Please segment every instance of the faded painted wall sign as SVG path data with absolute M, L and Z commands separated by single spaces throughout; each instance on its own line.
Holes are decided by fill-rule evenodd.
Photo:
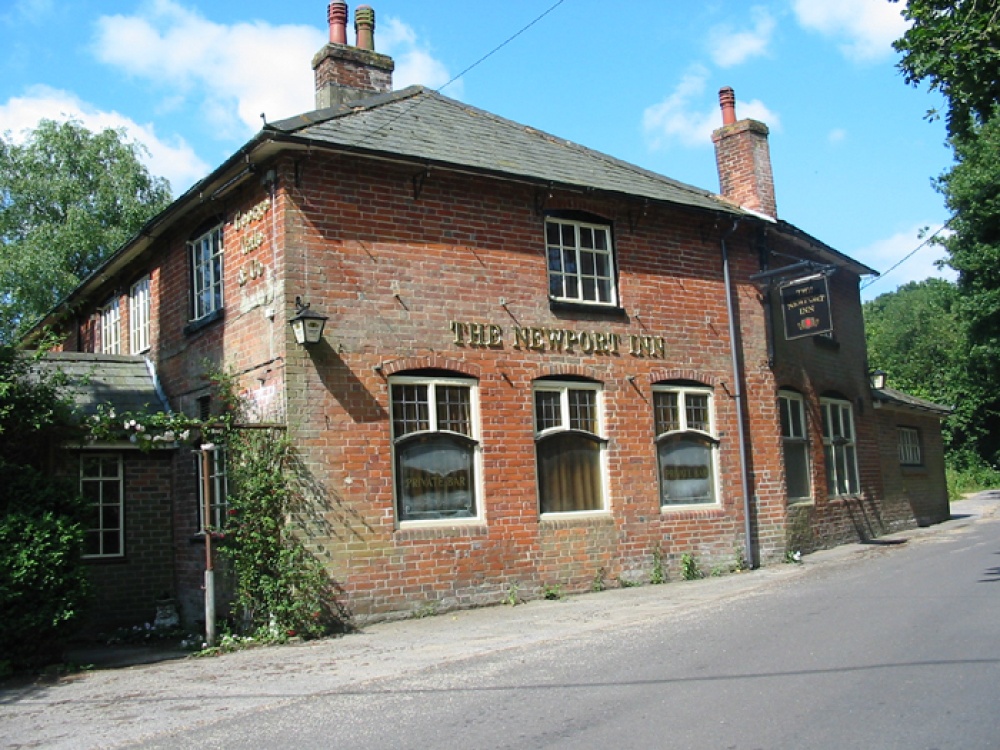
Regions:
M 266 237 L 260 228 L 254 226 L 265 218 L 270 208 L 270 199 L 264 199 L 245 212 L 237 212 L 233 219 L 232 224 L 234 230 L 247 230 L 242 237 L 240 242 L 241 252 L 244 257 L 254 253 L 266 242 Z M 263 264 L 256 258 L 248 258 L 239 271 L 237 277 L 238 283 L 242 287 L 249 281 L 263 278 L 265 271 Z

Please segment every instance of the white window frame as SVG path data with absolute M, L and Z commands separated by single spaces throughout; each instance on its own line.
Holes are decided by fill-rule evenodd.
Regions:
M 681 508 L 701 508 L 718 506 L 722 502 L 719 468 L 719 439 L 717 435 L 714 392 L 710 386 L 694 385 L 664 383 L 653 385 L 654 428 L 656 451 L 657 485 L 662 511 L 666 511 Z M 693 502 L 664 502 L 664 484 L 660 466 L 660 447 L 665 442 L 684 437 L 685 435 L 694 437 L 707 443 L 710 447 L 711 466 L 708 479 L 711 483 L 711 498 L 705 501 Z M 677 426 L 671 429 L 660 430 L 659 418 L 656 413 L 658 396 L 670 394 L 677 396 Z M 688 412 L 688 399 L 694 395 L 707 398 L 708 425 L 706 429 L 690 423 Z
M 833 398 L 821 398 L 823 445 L 828 497 L 837 497 L 857 495 L 860 491 L 859 469 L 857 460 L 856 429 L 853 413 L 853 406 L 849 401 Z
M 97 552 L 85 553 L 81 556 L 86 559 L 112 559 L 125 557 L 124 516 L 124 472 L 122 454 L 96 453 L 87 451 L 80 454 L 79 474 L 81 495 L 87 500 L 88 507 L 96 514 L 96 523 L 84 527 L 86 551 L 91 540 L 96 536 L 97 542 Z M 88 462 L 97 461 L 98 470 L 96 473 L 85 471 Z M 106 551 L 108 538 L 116 540 L 117 550 Z M 93 486 L 98 497 L 91 501 L 89 486 Z M 114 483 L 117 487 L 106 494 L 106 488 Z M 117 515 L 117 523 L 113 522 L 113 515 Z
M 188 243 L 191 258 L 192 314 L 192 321 L 198 321 L 222 309 L 224 305 L 223 286 L 224 267 L 223 256 L 223 236 L 222 227 L 220 224 Z
M 225 529 L 229 511 L 228 488 L 227 453 L 225 447 L 216 445 L 210 448 L 195 451 L 198 506 L 197 528 L 199 534 L 205 533 L 205 491 L 203 457 L 205 453 L 209 453 L 209 517 L 212 531 L 219 532 Z
M 100 310 L 101 350 L 102 354 L 116 355 L 121 353 L 120 318 L 120 304 L 117 296 L 107 302 Z
M 787 499 L 790 504 L 811 499 L 812 493 L 811 458 L 809 452 L 808 427 L 806 419 L 805 400 L 802 394 L 789 390 L 781 389 L 778 395 L 780 425 L 785 469 Z M 793 495 L 790 490 L 788 454 L 792 451 L 801 452 L 805 475 L 806 495 Z M 798 415 L 798 425 L 794 418 L 793 411 Z
M 150 321 L 151 313 L 150 276 L 146 275 L 134 283 L 130 288 L 129 301 L 129 328 L 130 350 L 133 355 L 141 354 L 150 348 Z
M 577 517 L 588 515 L 606 515 L 609 511 L 609 491 L 607 445 L 608 441 L 605 435 L 606 424 L 603 385 L 595 382 L 576 381 L 539 380 L 534 383 L 532 397 L 532 409 L 536 448 L 536 487 L 539 513 L 542 518 Z M 587 436 L 599 447 L 599 479 L 600 507 L 577 510 L 544 511 L 542 507 L 543 493 L 541 471 L 539 466 L 538 445 L 548 437 L 568 433 L 575 433 Z M 594 393 L 596 431 L 578 429 L 572 426 L 570 392 L 584 391 Z M 538 417 L 538 393 L 559 393 L 559 419 L 558 424 L 540 429 Z
M 920 438 L 920 432 L 917 428 L 905 426 L 897 426 L 898 442 L 898 451 L 899 461 L 902 466 L 914 467 L 923 465 L 923 459 Z
M 556 217 L 547 217 L 545 221 L 545 235 L 546 257 L 549 297 L 554 301 L 610 307 L 618 307 L 618 295 L 614 247 L 611 226 L 605 223 L 599 223 Z M 594 239 L 603 235 L 605 248 L 598 248 L 595 240 L 592 248 L 585 247 L 580 237 L 586 232 L 593 233 Z M 599 289 L 602 281 L 608 284 L 608 299 L 602 301 Z M 564 242 L 563 228 L 570 228 L 573 233 L 573 243 Z M 550 242 L 550 227 L 558 226 L 558 242 Z M 576 285 L 576 294 L 568 293 L 566 279 L 570 279 Z M 589 274 L 583 270 L 591 264 L 585 256 L 593 256 L 593 270 Z M 587 283 L 593 284 L 594 290 L 592 295 L 585 294 Z M 599 273 L 598 265 L 602 260 L 606 265 L 606 273 Z M 560 290 L 558 293 L 553 290 L 558 276 Z M 565 263 L 568 256 L 571 260 L 569 264 Z
M 402 528 L 418 526 L 448 526 L 478 524 L 484 520 L 483 470 L 482 443 L 480 424 L 479 389 L 477 382 L 473 378 L 441 376 L 397 375 L 389 378 L 390 433 L 391 433 L 394 510 L 398 526 Z M 449 516 L 441 518 L 404 518 L 403 499 L 399 484 L 402 480 L 396 448 L 414 439 L 435 434 L 452 435 L 468 440 L 472 450 L 472 467 L 473 475 L 470 489 L 473 494 L 473 512 L 467 516 Z M 399 406 L 394 398 L 394 386 L 426 386 L 426 427 L 397 434 L 397 410 Z M 437 409 L 437 391 L 438 387 L 454 387 L 467 389 L 469 401 L 469 434 L 441 428 L 442 419 Z

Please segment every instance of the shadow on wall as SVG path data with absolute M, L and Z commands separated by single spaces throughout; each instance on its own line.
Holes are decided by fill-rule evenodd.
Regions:
M 844 506 L 857 535 L 858 541 L 863 542 L 868 542 L 886 533 L 887 529 L 881 514 L 880 508 L 874 497 L 874 493 L 870 488 L 857 497 L 844 497 Z
M 364 384 L 354 374 L 338 353 L 327 341 L 323 340 L 309 348 L 309 355 L 315 364 L 317 372 L 324 386 L 350 416 L 355 423 L 363 423 L 383 421 L 389 419 L 386 411 Z

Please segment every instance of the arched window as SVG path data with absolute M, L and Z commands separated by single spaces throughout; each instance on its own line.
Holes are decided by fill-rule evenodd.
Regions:
M 584 381 L 574 382 L 541 380 L 536 382 L 534 389 L 536 456 L 540 510 L 541 514 L 605 510 L 603 457 L 606 441 L 602 436 L 603 423 L 600 384 Z
M 478 390 L 473 380 L 438 376 L 396 376 L 390 379 L 392 431 L 397 514 L 400 521 L 429 521 L 478 518 L 477 481 L 480 446 L 478 431 Z
M 679 383 L 653 386 L 655 428 L 661 501 L 661 506 L 671 506 L 697 504 L 710 504 L 718 502 L 717 483 L 717 456 L 718 440 L 715 434 L 712 388 L 698 384 Z

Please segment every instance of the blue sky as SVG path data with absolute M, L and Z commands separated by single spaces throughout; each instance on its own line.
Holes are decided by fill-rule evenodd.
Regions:
M 376 49 L 396 58 L 395 88 L 420 83 L 437 89 L 473 66 L 441 93 L 705 189 L 719 190 L 710 132 L 721 124 L 717 92 L 724 85 L 736 89 L 738 118 L 752 117 L 768 123 L 779 216 L 883 273 L 920 245 L 921 228 L 939 229 L 948 215 L 931 182 L 952 163 L 942 122 L 926 122 L 925 112 L 942 106 L 940 97 L 904 84 L 890 43 L 906 30 L 897 5 L 883 0 L 561 0 L 368 0 L 377 13 Z M 261 127 L 260 113 L 274 121 L 313 108 L 312 56 L 327 41 L 326 1 L 265 2 L 256 0 L 8 0 L 0 10 L 0 130 L 18 138 L 42 118 L 75 118 L 92 129 L 116 126 L 147 147 L 151 172 L 168 178 L 176 196 L 225 159 Z M 906 282 L 944 274 L 934 266 L 942 252 L 927 246 L 862 292 L 866 300 Z M 545 16 L 478 65 L 474 64 L 548 11 Z

